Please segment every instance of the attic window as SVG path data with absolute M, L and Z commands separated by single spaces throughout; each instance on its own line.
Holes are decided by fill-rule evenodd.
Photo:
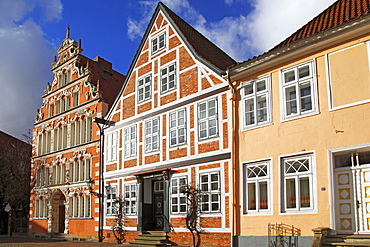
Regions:
M 165 31 L 157 36 L 152 38 L 151 44 L 152 46 L 152 54 L 153 54 L 165 48 L 166 44 L 165 38 L 166 39 Z

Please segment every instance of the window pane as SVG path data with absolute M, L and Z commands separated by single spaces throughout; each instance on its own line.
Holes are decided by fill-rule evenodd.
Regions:
M 286 113 L 287 115 L 296 114 L 297 112 L 296 92 L 295 86 L 293 86 L 285 89 L 286 101 Z
M 302 79 L 300 78 L 306 77 L 310 75 L 309 65 L 304 65 L 306 66 L 301 67 L 298 69 L 299 73 L 299 79 Z
M 261 96 L 257 97 L 257 104 L 258 118 L 258 122 L 262 122 L 267 121 L 267 102 L 265 94 L 264 96 Z
M 268 193 L 267 186 L 267 182 L 263 182 L 259 183 L 259 191 L 260 201 L 259 205 L 260 209 L 268 209 L 268 196 L 267 198 Z
M 335 157 L 335 166 L 336 168 L 341 167 L 352 166 L 352 163 L 351 154 L 343 154 L 345 155 L 340 155 Z
M 295 180 L 294 178 L 292 179 L 287 179 L 286 182 L 286 194 L 287 208 L 296 208 L 296 195 L 295 184 Z
M 253 94 L 253 84 L 248 84 L 244 87 L 245 89 L 244 88 L 245 91 L 245 95 Z
M 254 110 L 254 99 L 247 99 L 249 100 L 245 100 L 245 115 L 246 125 L 254 124 L 255 123 Z
M 310 82 L 306 82 L 302 84 L 301 85 L 300 89 L 301 97 L 301 104 L 302 112 L 310 110 L 312 110 L 312 104 L 311 89 Z
M 265 90 L 266 90 L 266 81 L 264 80 L 260 81 L 259 80 L 256 84 L 257 88 L 257 92 L 259 92 Z
M 310 193 L 309 182 L 309 178 L 301 178 L 300 181 L 300 193 L 301 207 L 310 207 Z
M 294 70 L 290 70 L 292 71 L 285 72 L 284 75 L 284 82 L 287 83 L 295 80 L 295 74 Z
M 255 183 L 248 183 L 248 203 L 247 201 L 248 206 L 248 210 L 256 210 L 256 192 Z

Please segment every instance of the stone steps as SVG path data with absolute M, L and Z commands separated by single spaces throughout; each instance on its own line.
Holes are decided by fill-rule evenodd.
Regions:
M 137 238 L 132 242 L 129 242 L 130 246 L 135 246 L 140 247 L 138 246 L 153 247 L 158 247 L 171 246 L 169 239 L 166 232 L 150 231 L 146 231 L 148 232 L 143 232 L 139 234 Z
M 328 246 L 347 247 L 354 246 L 370 246 L 370 235 L 334 235 L 332 236 L 327 236 L 323 242 L 323 246 Z

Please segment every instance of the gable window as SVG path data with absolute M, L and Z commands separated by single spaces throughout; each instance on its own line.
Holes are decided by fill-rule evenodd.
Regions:
M 270 197 L 269 192 L 271 189 L 270 165 L 270 161 L 265 161 L 261 162 L 249 163 L 244 164 L 244 175 L 245 181 L 244 186 L 245 194 L 245 202 L 244 213 L 257 213 L 266 212 L 270 210 L 270 206 L 271 204 L 269 200 Z
M 152 52 L 153 54 L 165 48 L 166 42 L 166 37 L 165 32 L 164 32 L 153 38 L 152 39 L 152 43 L 151 41 L 152 47 Z
M 283 102 L 283 119 L 285 120 L 298 117 L 303 116 L 309 115 L 317 112 L 317 96 L 315 79 L 314 62 L 310 61 L 305 63 L 300 64 L 281 71 L 282 84 Z
M 270 90 L 270 82 L 269 77 L 262 77 L 244 84 L 241 91 L 242 101 L 242 107 L 244 116 L 243 121 L 243 127 L 248 128 L 265 125 L 271 122 L 271 113 Z
M 136 125 L 135 125 L 125 128 L 124 133 L 124 140 L 125 154 L 125 158 L 129 157 L 136 156 L 136 152 L 137 134 L 137 129 Z
M 55 116 L 54 115 L 54 104 L 50 104 L 49 107 L 49 117 Z
M 173 63 L 162 68 L 161 71 L 161 93 L 165 93 L 170 91 L 176 88 L 176 67 L 175 63 Z
M 154 118 L 145 122 L 145 144 L 146 146 L 145 151 L 148 152 L 155 151 L 159 150 L 159 118 L 157 117 L 158 118 Z
M 170 113 L 169 118 L 170 124 L 169 122 L 170 128 L 170 132 L 169 130 L 170 136 L 170 146 L 176 146 L 181 145 L 186 143 L 186 110 L 182 109 L 177 111 Z
M 282 159 L 282 171 L 283 173 L 282 180 L 283 185 L 282 198 L 283 202 L 282 203 L 284 212 L 293 211 L 297 211 L 313 209 L 313 187 L 313 156 L 312 154 L 306 155 L 291 157 L 287 157 Z
M 151 75 L 149 75 L 145 77 L 138 80 L 138 102 L 140 103 L 145 101 L 151 99 L 151 92 L 152 84 Z
M 213 137 L 218 135 L 218 117 L 217 102 L 216 98 L 215 98 L 203 102 L 198 104 L 198 120 L 199 138 L 201 139 L 205 139 Z
M 113 132 L 115 133 L 111 133 L 107 134 L 106 154 L 106 158 L 107 162 L 114 161 L 117 159 L 117 132 Z
M 186 196 L 184 192 L 186 188 L 187 184 L 187 179 L 186 175 L 181 177 L 177 177 L 171 178 L 171 213 L 173 214 L 186 213 L 187 211 L 187 200 Z
M 124 188 L 125 194 L 124 200 L 125 202 L 125 214 L 128 215 L 136 215 L 137 210 L 136 209 L 136 184 L 132 183 L 134 184 L 126 184 Z
M 221 190 L 220 187 L 220 176 L 219 172 L 211 172 L 213 173 L 208 173 L 200 174 L 200 180 L 201 194 L 202 192 L 201 199 L 201 211 L 204 212 L 219 212 L 221 203 L 220 199 L 221 195 L 220 194 Z
M 111 186 L 106 187 L 106 215 L 113 215 L 117 214 L 117 185 L 115 184 L 108 184 Z
M 74 94 L 73 92 L 73 107 L 75 107 L 79 105 L 79 92 L 75 92 Z

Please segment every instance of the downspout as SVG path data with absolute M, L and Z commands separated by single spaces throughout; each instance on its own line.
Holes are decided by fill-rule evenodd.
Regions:
M 100 144 L 99 150 L 100 154 L 99 155 L 99 191 L 98 195 L 99 201 L 99 211 L 98 236 L 99 242 L 102 242 L 104 238 L 103 235 L 103 226 L 104 198 L 104 181 L 103 170 L 104 164 L 103 166 L 104 159 L 103 155 L 104 139 L 104 130 L 103 126 L 100 126 L 99 123 L 96 123 L 99 128 L 100 137 L 99 146 Z
M 231 196 L 230 200 L 232 205 L 230 215 L 230 219 L 232 219 L 230 223 L 231 231 L 231 246 L 234 246 L 234 235 L 238 234 L 238 230 L 237 228 L 239 221 L 237 216 L 238 214 L 237 200 L 238 196 L 237 189 L 238 184 L 237 181 L 238 181 L 236 169 L 237 163 L 236 143 L 236 139 L 238 132 L 236 126 L 236 90 L 230 79 L 230 72 L 227 68 L 226 73 L 227 81 L 229 85 L 231 96 L 230 101 L 231 99 L 231 117 L 232 115 L 231 124 L 231 136 L 232 134 L 231 141 L 231 179 L 232 183 L 231 190 Z

